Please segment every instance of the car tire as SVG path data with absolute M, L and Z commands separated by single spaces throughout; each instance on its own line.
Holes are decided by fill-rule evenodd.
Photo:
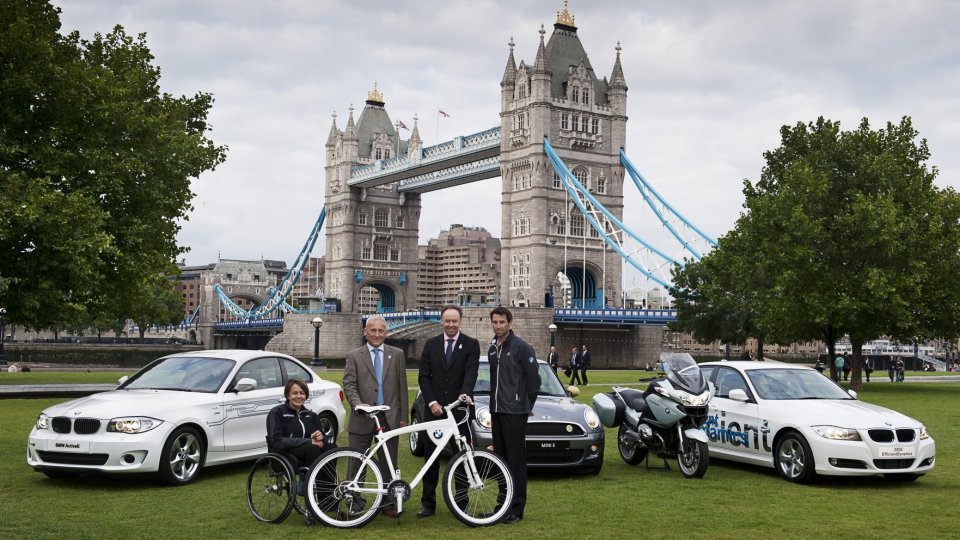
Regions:
M 326 444 L 332 443 L 335 444 L 338 435 L 337 424 L 334 415 L 329 412 L 323 412 L 318 415 L 318 420 L 321 428 L 320 430 L 323 434 L 324 440 Z
M 412 455 L 416 457 L 423 457 L 424 453 L 424 443 L 422 439 L 423 432 L 419 431 L 414 431 L 409 434 L 409 446 Z M 419 423 L 419 416 L 415 413 L 411 416 L 411 426 Z
M 200 474 L 205 458 L 205 451 L 203 441 L 196 429 L 187 425 L 176 429 L 172 432 L 163 446 L 159 467 L 159 472 L 162 480 L 169 485 L 176 486 L 186 485 L 191 482 Z
M 779 475 L 785 480 L 800 484 L 806 484 L 812 482 L 816 476 L 814 456 L 808 444 L 801 434 L 794 432 L 788 432 L 777 442 L 774 454 L 774 465 Z
M 633 445 L 632 448 L 624 442 L 624 433 L 627 429 L 626 425 L 621 424 L 617 434 L 618 450 L 621 457 L 628 465 L 636 465 L 642 462 L 646 459 L 648 452 L 648 448 L 640 443 Z

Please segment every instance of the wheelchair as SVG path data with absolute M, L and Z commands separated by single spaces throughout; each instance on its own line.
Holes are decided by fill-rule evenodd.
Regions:
M 296 457 L 286 452 L 271 449 L 269 453 L 256 460 L 248 476 L 246 484 L 246 491 L 248 508 L 256 519 L 263 522 L 279 523 L 285 520 L 293 510 L 302 515 L 307 525 L 312 525 L 314 521 L 306 502 L 305 484 L 310 471 L 310 466 L 300 463 Z

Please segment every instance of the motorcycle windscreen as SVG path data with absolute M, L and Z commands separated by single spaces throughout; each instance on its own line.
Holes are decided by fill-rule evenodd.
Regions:
M 676 353 L 660 352 L 660 359 L 663 371 L 666 373 L 667 379 L 691 393 L 698 394 L 702 392 L 706 389 L 706 382 L 701 373 L 698 365 L 689 353 Z

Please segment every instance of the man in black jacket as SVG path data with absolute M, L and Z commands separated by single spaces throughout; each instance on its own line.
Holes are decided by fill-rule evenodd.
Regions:
M 531 346 L 512 332 L 512 314 L 506 307 L 496 307 L 491 312 L 490 319 L 495 336 L 488 351 L 491 374 L 491 389 L 490 408 L 492 415 L 492 435 L 494 451 L 506 461 L 514 480 L 515 490 L 513 503 L 503 523 L 516 523 L 522 519 L 526 500 L 527 468 L 525 446 L 527 421 L 532 412 L 541 383 L 535 351 Z
M 590 367 L 591 357 L 586 345 L 584 344 L 582 347 L 582 352 L 580 355 L 579 363 L 578 364 L 580 368 L 580 378 L 583 385 L 588 384 L 587 369 Z
M 441 322 L 443 333 L 428 340 L 424 345 L 421 356 L 418 381 L 426 408 L 432 416 L 426 416 L 423 421 L 437 420 L 444 415 L 443 406 L 465 397 L 472 399 L 473 391 L 478 375 L 480 350 L 479 341 L 459 331 L 462 314 L 461 307 L 449 305 L 441 310 Z M 424 477 L 420 511 L 416 517 L 428 517 L 434 515 L 436 510 L 436 487 L 439 477 L 439 459 L 430 466 Z M 435 447 L 430 437 L 424 436 L 424 460 L 429 459 Z M 460 433 L 469 437 L 469 429 L 466 421 L 459 425 Z M 455 414 L 462 415 L 468 414 L 464 410 Z

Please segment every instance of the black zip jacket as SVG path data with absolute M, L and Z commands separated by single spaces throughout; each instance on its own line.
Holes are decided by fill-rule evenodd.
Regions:
M 287 450 L 311 443 L 310 435 L 315 431 L 322 430 L 316 413 L 304 406 L 299 413 L 290 408 L 288 401 L 275 407 L 267 415 L 267 441 L 269 449 Z
M 531 346 L 514 334 L 512 329 L 502 346 L 497 346 L 496 337 L 490 344 L 488 355 L 491 372 L 491 396 L 490 405 L 492 413 L 515 414 L 529 414 L 532 410 L 538 394 L 541 383 L 535 351 Z

